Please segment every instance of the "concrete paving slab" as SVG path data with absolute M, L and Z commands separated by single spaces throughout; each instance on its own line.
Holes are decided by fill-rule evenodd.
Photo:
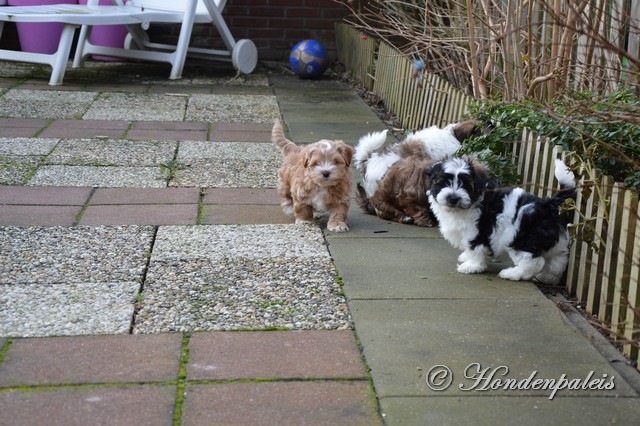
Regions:
M 83 206 L 91 193 L 91 188 L 59 187 L 52 188 L 48 187 L 7 186 L 0 186 L 0 204 L 11 205 L 41 205 L 45 206 L 60 205 L 66 205 Z
M 67 284 L 91 282 L 95 283 L 128 282 L 140 282 L 151 246 L 154 231 L 153 227 L 143 226 L 123 226 L 113 227 L 0 227 L 0 246 L 4 248 L 0 252 L 0 284 Z
M 497 272 L 504 267 L 510 266 L 506 263 L 493 263 L 488 271 L 482 274 L 468 275 L 459 274 L 456 270 L 458 252 L 441 238 L 378 238 L 374 239 L 354 238 L 329 238 L 329 249 L 345 282 L 345 291 L 349 299 L 381 299 L 412 298 L 431 299 L 486 298 L 490 299 L 539 298 L 541 293 L 536 286 L 530 282 L 516 282 L 504 280 L 497 276 Z M 371 244 L 381 249 L 372 251 Z
M 552 400 L 541 397 L 501 397 L 482 396 L 478 397 L 454 397 L 420 398 L 394 397 L 380 399 L 381 410 L 388 426 L 413 424 L 430 425 L 473 426 L 484 424 L 531 426 L 559 424 L 578 425 L 635 424 L 640 414 L 640 408 L 636 398 L 578 397 L 557 397 Z
M 84 114 L 82 118 L 86 120 L 117 120 L 140 121 L 183 121 L 185 108 L 188 102 L 188 96 L 184 95 L 176 96 L 155 94 L 123 93 L 116 92 L 112 93 L 106 92 L 102 92 L 96 99 Z
M 311 330 L 294 332 L 282 331 L 259 332 L 209 333 L 196 333 L 191 336 L 189 343 L 190 356 L 187 371 L 188 380 L 229 380 L 262 378 L 267 379 L 329 379 L 333 378 L 354 379 L 367 379 L 360 352 L 352 331 L 319 331 Z
M 162 261 L 166 260 L 199 259 L 221 260 L 233 257 L 242 258 L 268 259 L 275 258 L 306 258 L 319 260 L 330 258 L 322 233 L 316 226 L 304 224 L 292 225 L 276 225 L 265 224 L 246 226 L 224 225 L 217 225 L 193 227 L 175 226 L 167 226 L 159 228 L 157 233 L 153 251 L 152 260 Z
M 73 226 L 79 213 L 81 212 L 83 206 L 61 206 L 39 205 L 0 205 L 0 226 Z
M 186 332 L 191 331 L 299 329 L 328 329 L 349 328 L 350 320 L 346 303 L 330 260 L 312 260 L 305 258 L 286 260 L 279 258 L 254 259 L 232 257 L 224 260 L 186 259 L 171 261 L 157 261 L 152 258 L 146 278 L 143 299 L 139 304 L 140 309 L 135 319 L 134 333 Z
M 11 337 L 70 336 L 97 334 L 121 334 L 129 332 L 134 311 L 135 296 L 140 288 L 140 282 L 115 281 L 106 283 L 86 282 L 43 284 L 19 283 L 0 283 L 0 302 L 3 307 L 0 311 L 0 336 Z
M 79 223 L 81 225 L 91 226 L 104 225 L 193 225 L 197 224 L 199 207 L 197 203 L 190 204 L 138 204 L 128 205 L 124 204 L 114 205 L 91 205 L 87 207 Z
M 64 186 L 87 187 L 131 187 L 162 188 L 167 186 L 167 177 L 161 173 L 160 167 L 137 167 L 115 166 L 111 167 L 99 166 L 48 165 L 39 167 L 36 173 L 28 180 L 27 185 L 34 186 Z
M 0 185 L 21 185 L 36 169 L 44 157 L 45 156 L 26 156 L 4 155 L 0 155 Z
M 127 133 L 127 139 L 140 140 L 166 140 L 185 141 L 187 140 L 204 141 L 208 140 L 208 134 L 209 124 L 205 122 L 159 122 L 133 122 L 131 128 Z
M 221 225 L 236 224 L 291 224 L 295 223 L 294 218 L 283 213 L 282 209 L 278 206 L 270 205 L 253 205 L 249 204 L 235 205 L 204 205 L 201 212 L 201 224 L 217 224 Z
M 483 368 L 498 369 L 494 378 L 524 380 L 536 371 L 536 378 L 557 380 L 564 374 L 568 380 L 588 378 L 591 372 L 593 379 L 607 379 L 615 375 L 615 389 L 577 390 L 561 389 L 560 395 L 612 397 L 637 395 L 585 338 L 570 325 L 562 313 L 551 301 L 540 295 L 539 299 L 511 300 L 356 300 L 349 303 L 363 350 L 374 381 L 377 393 L 382 398 L 392 396 L 467 396 L 482 391 L 464 391 L 459 387 L 470 388 L 475 382 L 469 377 L 477 377 L 475 362 Z M 442 391 L 434 391 L 425 383 L 433 367 L 452 374 L 451 385 Z M 549 396 L 550 391 L 541 389 L 506 390 L 496 389 L 491 395 L 526 395 Z M 447 366 L 447 370 L 436 366 Z
M 134 418 L 137 425 L 170 425 L 173 421 L 173 411 L 175 404 L 176 386 L 136 386 L 130 387 L 83 388 L 57 388 L 50 390 L 0 393 L 0 410 L 6 419 L 11 419 L 11 424 L 22 425 L 80 426 L 89 424 L 130 425 Z
M 9 349 L 0 368 L 0 386 L 9 387 L 52 385 L 139 383 L 177 381 L 182 347 L 182 334 L 161 334 L 140 336 L 124 335 L 102 335 L 75 337 L 61 337 L 22 339 L 15 339 Z
M 195 94 L 190 97 L 186 112 L 185 121 L 222 121 L 240 123 L 273 123 L 274 119 L 281 116 L 277 101 L 275 96 L 253 95 L 211 95 Z
M 94 139 L 63 139 L 46 159 L 46 163 L 50 165 L 103 166 L 126 166 L 145 167 L 158 166 L 173 159 L 178 142 L 152 140 L 136 141 L 113 139 L 98 140 Z
M 177 160 L 187 162 L 191 160 L 203 159 L 261 161 L 278 162 L 278 167 L 282 156 L 280 149 L 273 144 L 245 142 L 218 142 L 196 141 L 182 141 L 180 144 L 177 156 Z
M 19 156 L 23 156 L 46 155 L 54 148 L 59 141 L 59 139 L 47 138 L 0 138 L 0 156 L 10 155 Z
M 328 234 L 329 240 L 338 239 L 367 238 L 442 238 L 437 228 L 427 228 L 404 224 L 381 219 L 374 215 L 370 215 L 363 212 L 354 199 L 352 198 L 347 221 L 351 231 L 344 233 Z M 355 188 L 353 192 L 355 195 Z
M 30 126 L 24 125 L 3 125 L 0 120 L 0 137 L 12 138 L 19 137 L 25 137 L 27 138 L 34 137 L 39 134 L 40 130 L 47 124 L 48 120 L 37 120 L 42 122 L 42 124 L 34 124 Z M 20 119 L 5 119 L 4 121 L 6 122 L 10 120 L 22 120 Z
M 152 333 L 174 331 L 223 330 L 283 328 L 290 329 L 325 329 L 346 328 L 351 325 L 346 303 L 320 231 L 316 226 L 290 225 L 216 226 L 191 227 L 159 227 L 145 282 L 144 295 L 136 321 L 134 333 Z
M 278 180 L 277 173 L 279 162 L 272 160 L 252 160 L 227 158 L 229 159 L 195 159 L 182 161 L 174 176 L 169 183 L 169 187 L 207 187 L 230 188 L 275 188 Z
M 130 121 L 116 120 L 56 120 L 40 133 L 38 137 L 53 138 L 115 138 L 122 138 L 130 125 Z
M 47 92 L 47 96 L 42 96 L 42 92 L 38 90 L 25 90 L 17 88 L 10 90 L 0 98 L 0 115 L 4 117 L 16 117 L 50 119 L 77 118 L 83 115 L 91 105 L 97 93 L 93 92 L 85 92 L 52 90 Z
M 220 424 L 229 425 L 252 424 L 285 425 L 291 424 L 332 425 L 341 424 L 371 426 L 381 424 L 369 392 L 368 382 L 355 382 L 285 382 L 263 383 L 235 383 L 212 385 L 188 385 L 187 390 L 188 396 L 185 401 L 182 425 L 186 426 Z
M 277 96 L 279 104 L 292 140 L 298 143 L 311 143 L 323 138 L 332 139 L 341 139 L 350 144 L 355 144 L 364 133 L 381 130 L 381 123 L 379 119 L 354 91 L 344 83 L 326 79 L 314 80 L 302 80 L 292 76 L 272 75 L 270 78 Z
M 215 204 L 222 205 L 226 204 L 231 205 L 253 204 L 268 205 L 280 205 L 280 201 L 276 189 L 271 188 L 267 189 L 259 188 L 206 188 L 203 200 L 203 205 Z
M 198 204 L 200 193 L 200 188 L 97 188 L 93 194 L 90 201 L 90 206 L 101 205 L 119 205 L 123 204 L 127 205 L 142 204 Z M 2 194 L 2 188 L 0 188 L 0 194 Z

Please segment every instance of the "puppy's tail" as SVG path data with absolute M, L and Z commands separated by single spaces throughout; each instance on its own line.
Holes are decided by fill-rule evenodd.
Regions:
M 570 198 L 576 199 L 576 181 L 574 173 L 570 170 L 562 160 L 556 158 L 555 163 L 555 176 L 559 183 L 560 189 L 554 197 L 560 205 Z
M 373 132 L 363 136 L 359 140 L 357 145 L 356 145 L 353 159 L 355 165 L 358 170 L 363 170 L 366 163 L 371 157 L 375 151 L 381 148 L 385 144 L 388 130 L 386 129 L 380 132 Z
M 371 203 L 369 198 L 367 197 L 366 192 L 363 186 L 359 183 L 356 184 L 357 192 L 355 197 L 358 204 L 365 212 L 372 215 L 376 215 L 375 209 Z
M 576 189 L 576 184 L 575 175 L 563 161 L 559 159 L 555 159 L 555 177 L 559 182 L 561 190 L 570 189 Z
M 286 138 L 283 126 L 280 119 L 276 119 L 273 126 L 271 134 L 271 141 L 275 144 L 281 149 L 285 156 L 289 154 L 290 152 L 299 150 L 299 147 L 297 146 L 291 141 Z

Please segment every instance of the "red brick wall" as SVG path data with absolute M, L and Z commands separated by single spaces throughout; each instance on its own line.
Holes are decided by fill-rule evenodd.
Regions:
M 336 58 L 336 46 L 334 28 L 335 22 L 339 21 L 348 14 L 348 9 L 333 0 L 228 0 L 223 15 L 235 40 L 246 38 L 251 39 L 257 46 L 260 60 L 270 60 L 283 61 L 288 60 L 290 49 L 299 41 L 305 39 L 315 39 L 323 43 L 330 58 Z M 194 42 L 201 46 L 216 47 L 222 45 L 214 27 L 197 25 L 193 34 Z M 149 33 L 153 40 L 170 43 L 177 35 L 177 27 L 156 27 L 151 28 Z

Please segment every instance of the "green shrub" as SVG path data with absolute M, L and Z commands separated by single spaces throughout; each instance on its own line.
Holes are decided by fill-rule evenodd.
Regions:
M 640 101 L 637 95 L 622 89 L 603 97 L 597 97 L 590 93 L 575 93 L 570 97 L 564 97 L 546 105 L 531 101 L 521 101 L 509 104 L 502 102 L 487 101 L 474 103 L 470 108 L 470 115 L 475 118 L 492 124 L 492 130 L 467 142 L 462 150 L 466 153 L 488 149 L 492 152 L 485 155 L 487 163 L 502 180 L 504 184 L 514 183 L 517 178 L 515 174 L 515 167 L 510 160 L 509 145 L 519 140 L 523 129 L 527 127 L 537 134 L 548 138 L 551 143 L 562 145 L 565 150 L 576 152 L 585 164 L 589 164 L 633 189 L 640 190 Z

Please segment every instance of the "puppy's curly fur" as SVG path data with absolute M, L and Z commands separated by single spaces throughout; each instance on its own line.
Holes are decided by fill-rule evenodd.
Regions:
M 434 163 L 454 153 L 465 139 L 480 134 L 482 130 L 479 122 L 475 120 L 468 120 L 463 122 L 451 124 L 443 128 L 432 126 L 408 135 L 404 140 L 389 147 L 384 147 L 388 131 L 371 133 L 362 137 L 355 150 L 354 161 L 357 169 L 361 170 L 363 182 L 357 185 L 356 201 L 367 213 L 376 215 L 383 219 L 429 227 L 436 225 L 436 220 L 429 206 L 426 194 L 430 187 L 431 182 L 425 171 Z
M 431 227 L 435 225 L 436 221 L 430 209 L 426 194 L 431 185 L 431 181 L 426 172 L 434 162 L 429 158 L 424 158 L 414 155 L 407 158 L 402 158 L 393 164 L 379 183 L 376 191 L 369 200 L 364 189 L 359 183 L 357 187 L 358 193 L 356 199 L 361 207 L 370 214 L 374 214 L 383 219 L 425 227 Z
M 279 177 L 278 190 L 283 210 L 286 214 L 293 214 L 297 223 L 306 223 L 313 222 L 314 217 L 328 211 L 330 215 L 327 225 L 327 230 L 335 232 L 344 232 L 350 230 L 346 224 L 350 201 L 350 193 L 352 186 L 352 172 L 350 167 L 354 151 L 352 147 L 339 140 L 323 140 L 304 146 L 299 146 L 286 138 L 282 124 L 280 120 L 276 120 L 272 129 L 272 142 L 278 146 L 283 152 L 283 162 L 278 172 Z

